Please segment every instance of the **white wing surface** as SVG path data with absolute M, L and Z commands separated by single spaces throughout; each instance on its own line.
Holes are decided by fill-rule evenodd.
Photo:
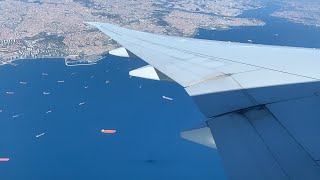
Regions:
M 203 114 L 207 117 L 206 127 L 183 132 L 182 136 L 186 138 L 217 149 L 222 157 L 225 167 L 230 179 L 320 179 L 320 96 L 320 50 L 312 49 L 258 45 L 204 40 L 166 36 L 132 30 L 105 23 L 89 22 L 126 48 L 113 52 L 113 54 L 124 54 L 128 56 L 136 56 L 147 62 L 149 66 L 132 71 L 131 74 L 150 79 L 163 80 L 172 80 L 180 84 L 194 100 Z M 211 131 L 212 136 L 208 133 L 208 127 Z

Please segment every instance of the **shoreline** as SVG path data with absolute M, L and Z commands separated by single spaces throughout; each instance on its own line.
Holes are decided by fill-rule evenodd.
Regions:
M 70 59 L 71 58 L 63 57 L 49 57 L 33 58 L 19 58 L 6 61 L 4 61 L 0 63 L 0 67 L 2 66 L 9 65 L 16 66 L 18 65 L 13 62 L 18 61 L 24 60 L 22 61 L 29 60 L 36 60 L 53 59 L 60 59 L 65 61 L 65 65 L 68 66 L 75 66 L 92 65 L 97 64 L 97 62 L 105 58 L 107 54 L 106 52 L 105 54 L 99 55 L 100 57 L 96 59 L 91 61 L 92 60 L 69 60 L 72 61 L 85 62 L 89 64 L 77 64 L 73 65 L 67 64 L 68 59 Z

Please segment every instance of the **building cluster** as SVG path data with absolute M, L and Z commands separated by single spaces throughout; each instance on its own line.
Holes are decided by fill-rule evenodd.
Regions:
M 125 0 L 58 0 L 26 0 L 22 1 L 0 0 L 0 42 L 0 61 L 7 61 L 15 59 L 32 58 L 61 57 L 76 59 L 90 57 L 97 57 L 118 46 L 106 36 L 95 28 L 82 22 L 91 21 L 107 22 L 119 25 L 127 28 L 154 33 L 184 36 L 191 36 L 196 32 L 197 28 L 215 28 L 235 26 L 251 26 L 255 25 L 260 26 L 265 24 L 259 20 L 235 17 L 244 11 L 258 8 L 260 4 L 256 4 L 254 0 L 244 0 L 240 1 L 232 0 L 215 1 L 199 0 L 183 0 L 175 1 L 159 0 L 155 1 L 151 0 L 141 0 L 137 1 Z

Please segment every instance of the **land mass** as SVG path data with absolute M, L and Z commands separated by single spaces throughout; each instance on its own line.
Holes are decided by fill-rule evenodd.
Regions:
M 0 0 L 0 65 L 16 59 L 29 58 L 39 58 L 56 57 L 94 61 L 108 51 L 118 46 L 118 44 L 94 28 L 83 23 L 85 21 L 95 21 L 112 23 L 129 28 L 144 31 L 156 33 L 189 37 L 193 36 L 198 28 L 227 28 L 237 26 L 263 26 L 265 23 L 257 19 L 245 18 L 237 17 L 247 10 L 257 9 L 262 7 L 259 1 L 253 0 L 178 0 L 174 1 L 170 0 Z
M 320 1 L 314 0 L 285 0 L 277 1 L 279 0 L 275 1 L 278 3 L 281 8 L 277 11 L 271 14 L 273 16 L 285 19 L 292 22 L 311 26 L 315 26 L 320 27 Z

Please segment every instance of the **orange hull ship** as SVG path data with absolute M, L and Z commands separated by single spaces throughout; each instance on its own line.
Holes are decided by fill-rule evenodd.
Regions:
M 112 134 L 116 133 L 116 130 L 108 130 L 102 129 L 101 132 L 104 133 L 108 134 Z
M 0 158 L 0 162 L 6 162 L 10 160 L 9 158 Z

